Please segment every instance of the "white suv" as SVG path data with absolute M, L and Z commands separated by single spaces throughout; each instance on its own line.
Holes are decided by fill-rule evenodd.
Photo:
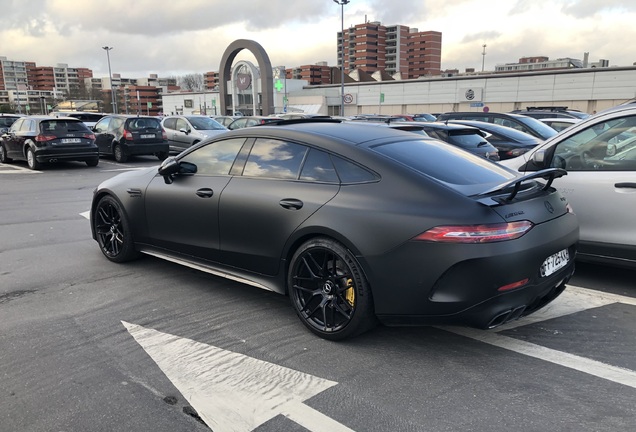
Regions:
M 578 256 L 580 260 L 612 264 L 636 268 L 636 225 L 634 216 L 636 212 L 636 104 L 627 104 L 615 107 L 576 123 L 532 150 L 516 158 L 501 161 L 500 164 L 522 172 L 530 172 L 549 167 L 565 168 L 569 174 L 554 181 L 554 185 L 568 200 L 580 221 L 580 238 Z

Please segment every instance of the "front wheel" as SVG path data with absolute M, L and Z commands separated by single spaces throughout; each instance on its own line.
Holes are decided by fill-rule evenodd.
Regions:
M 35 155 L 34 150 L 29 147 L 28 149 L 27 147 L 26 155 L 28 167 L 32 170 L 36 170 L 40 169 L 41 165 L 37 160 Z
M 12 162 L 12 159 L 8 157 L 6 148 L 5 148 L 4 144 L 0 144 L 0 163 L 7 164 Z
M 138 257 L 138 253 L 134 247 L 134 242 L 129 222 L 119 202 L 110 196 L 104 196 L 98 203 L 92 220 L 98 243 L 103 254 L 110 260 L 114 262 L 123 262 L 132 260 Z
M 378 323 L 374 311 L 371 290 L 355 258 L 343 245 L 328 238 L 317 238 L 308 241 L 299 248 L 292 258 L 288 276 L 288 286 L 290 298 L 297 314 L 305 326 L 320 337 L 331 340 L 340 340 L 360 334 L 374 327 Z

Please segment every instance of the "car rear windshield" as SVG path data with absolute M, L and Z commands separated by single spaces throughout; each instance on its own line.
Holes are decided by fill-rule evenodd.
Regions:
M 478 156 L 455 148 L 434 140 L 415 140 L 394 142 L 373 147 L 374 150 L 420 173 L 438 180 L 460 190 L 467 195 L 480 192 L 482 188 L 465 188 L 461 186 L 467 186 L 491 184 L 497 185 L 514 178 L 515 174 L 502 166 Z
M 126 128 L 131 131 L 139 131 L 151 129 L 161 129 L 161 125 L 159 120 L 154 118 L 134 118 L 128 120 L 128 124 Z
M 87 126 L 82 122 L 78 120 L 69 120 L 54 119 L 50 120 L 45 120 L 40 123 L 40 130 L 42 134 L 61 136 L 70 133 L 91 133 Z
M 465 148 L 476 148 L 482 145 L 488 144 L 484 137 L 472 130 L 449 130 L 449 142 L 460 147 Z

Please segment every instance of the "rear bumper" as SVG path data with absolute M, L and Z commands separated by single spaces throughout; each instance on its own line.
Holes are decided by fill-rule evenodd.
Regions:
M 100 158 L 99 157 L 99 153 L 97 147 L 91 147 L 93 148 L 77 149 L 44 149 L 36 151 L 35 156 L 36 160 L 40 163 L 52 163 L 60 161 L 88 161 Z
M 481 327 L 492 327 L 534 312 L 558 297 L 574 272 L 578 235 L 578 223 L 574 215 L 565 215 L 548 223 L 535 226 L 529 233 L 517 240 L 496 243 L 467 245 L 456 245 L 410 242 L 390 253 L 389 266 L 384 266 L 381 259 L 371 260 L 368 275 L 373 291 L 376 314 L 382 322 L 389 325 L 456 324 L 466 324 Z M 540 269 L 546 258 L 564 249 L 569 251 L 569 260 L 567 265 L 548 276 L 542 276 Z M 517 288 L 508 289 L 510 285 L 521 282 Z
M 169 153 L 169 145 L 167 142 L 163 143 L 136 144 L 129 144 L 124 141 L 121 145 L 126 155 L 151 155 L 159 153 Z

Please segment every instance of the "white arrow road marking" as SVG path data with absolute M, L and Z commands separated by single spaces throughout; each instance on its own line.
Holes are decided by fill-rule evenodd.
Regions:
M 312 432 L 353 432 L 352 430 L 308 406 L 301 403 L 338 383 L 205 344 L 122 321 L 127 330 L 156 363 L 197 412 L 204 422 L 216 432 L 247 432 L 280 414 L 296 422 Z
M 90 211 L 87 211 L 80 213 L 81 216 L 89 220 L 90 220 Z

